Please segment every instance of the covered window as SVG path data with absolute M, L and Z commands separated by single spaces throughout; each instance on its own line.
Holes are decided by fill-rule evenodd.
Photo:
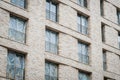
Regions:
M 25 68 L 24 55 L 22 55 L 18 53 L 13 51 L 9 51 L 8 53 L 7 62 L 7 78 L 11 80 L 24 80 L 24 74 Z
M 103 51 L 103 70 L 106 70 L 107 68 L 107 62 L 106 55 L 106 51 Z
M 58 34 L 57 33 L 50 30 L 46 30 L 46 49 L 45 47 L 46 51 L 57 54 L 58 50 Z
M 26 8 L 26 0 L 11 0 L 11 3 L 15 4 L 17 6 L 24 8 Z
M 55 64 L 50 62 L 46 62 L 45 65 L 45 80 L 58 80 L 58 66 Z
M 85 7 L 87 7 L 87 0 L 77 0 L 77 2 L 80 6 Z
M 79 80 L 90 80 L 90 77 L 88 73 L 82 72 L 80 70 L 79 74 L 78 78 L 79 76 Z
M 105 25 L 103 23 L 101 26 L 101 30 L 102 38 L 102 42 L 105 42 Z
M 46 0 L 46 18 L 55 22 L 57 22 L 57 4 L 52 0 Z
M 118 20 L 118 24 L 120 24 L 120 10 L 117 10 L 117 14 Z
M 88 45 L 87 45 L 83 43 L 79 42 L 78 45 L 78 52 L 79 60 L 80 62 L 88 64 L 89 62 L 88 49 Z
M 100 0 L 100 6 L 101 16 L 104 16 L 104 0 Z
M 9 34 L 9 38 L 18 42 L 25 43 L 25 35 L 26 37 L 25 33 L 26 25 L 26 21 L 20 18 L 13 16 L 10 17 L 10 21 Z
M 83 34 L 87 34 L 88 32 L 88 18 L 84 16 L 80 15 L 78 15 L 78 21 L 77 19 L 78 23 L 77 21 L 78 27 L 78 32 L 82 33 Z

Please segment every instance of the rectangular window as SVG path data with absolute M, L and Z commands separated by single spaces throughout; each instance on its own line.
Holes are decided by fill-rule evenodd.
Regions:
M 87 7 L 87 0 L 77 0 L 77 2 L 80 6 L 85 7 Z
M 103 51 L 103 70 L 105 71 L 107 68 L 107 62 L 106 55 L 106 51 Z
M 83 43 L 79 42 L 78 45 L 78 49 L 79 61 L 83 63 L 88 64 L 89 62 L 88 49 L 88 45 L 87 45 Z
M 57 3 L 56 3 L 51 0 L 46 0 L 46 18 L 55 22 L 57 22 Z
M 9 34 L 9 38 L 18 42 L 25 43 L 25 38 L 26 34 L 25 33 L 26 25 L 26 21 L 20 18 L 13 16 L 10 17 L 10 21 Z
M 24 75 L 25 67 L 24 55 L 18 53 L 13 51 L 9 51 L 8 53 L 7 62 L 7 78 L 11 80 L 24 80 L 24 77 L 25 73 Z
M 22 8 L 26 8 L 26 0 L 11 0 L 11 3 L 16 4 L 14 5 L 18 6 Z
M 88 73 L 82 72 L 80 70 L 79 74 L 78 78 L 79 76 L 79 80 L 90 80 L 90 75 Z
M 77 19 L 78 23 L 77 22 L 78 26 L 78 32 L 82 33 L 83 34 L 87 34 L 88 32 L 88 18 L 84 16 L 80 15 L 78 15 L 78 21 Z
M 102 38 L 102 42 L 105 42 L 105 25 L 103 23 L 101 29 Z
M 45 80 L 58 80 L 58 65 L 55 64 L 50 62 L 46 62 L 45 65 Z
M 118 40 L 119 48 L 120 50 L 120 32 L 118 35 Z
M 104 0 L 100 0 L 100 6 L 101 16 L 105 15 L 104 14 L 104 7 L 103 9 L 104 5 Z
M 46 30 L 46 51 L 57 54 L 58 50 L 58 33 L 54 32 L 50 30 Z
M 117 10 L 117 14 L 118 20 L 118 24 L 120 24 L 120 10 Z

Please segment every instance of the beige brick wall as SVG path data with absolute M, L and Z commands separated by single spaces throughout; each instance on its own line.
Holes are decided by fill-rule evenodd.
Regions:
M 8 33 L 9 21 L 9 13 L 6 11 L 0 8 L 0 33 L 1 31 L 0 36 L 3 37 L 7 38 Z
M 73 4 L 74 0 L 58 0 L 59 2 L 59 21 L 56 23 L 52 22 L 54 21 L 46 20 L 45 5 L 45 0 L 29 0 L 28 3 L 28 8 L 26 9 L 22 9 L 18 7 L 8 3 L 4 2 L 9 0 L 5 0 L 3 1 L 1 0 L 0 3 L 0 80 L 5 80 L 5 79 L 1 77 L 6 77 L 7 56 L 7 52 L 9 48 L 10 49 L 20 52 L 18 51 L 25 53 L 26 57 L 25 64 L 25 80 L 45 80 L 45 60 L 51 61 L 59 64 L 59 80 L 78 80 L 78 71 L 81 70 L 92 73 L 91 74 L 91 80 L 103 80 L 104 75 L 105 76 L 118 80 L 120 80 L 120 60 L 118 56 L 116 55 L 120 55 L 120 51 L 118 48 L 118 32 L 116 31 L 120 31 L 120 26 L 117 25 L 116 7 L 115 6 L 119 7 L 120 1 L 118 0 L 109 0 L 105 1 L 104 6 L 104 17 L 100 16 L 100 6 L 99 0 L 90 0 L 88 4 L 89 4 L 89 8 L 87 9 L 80 6 L 75 3 L 74 2 Z M 18 43 L 9 39 L 8 38 L 9 16 L 10 13 L 26 19 L 28 20 L 27 23 L 26 35 L 27 34 L 26 40 L 26 44 L 24 44 Z M 53 30 L 59 32 L 59 53 L 58 55 L 47 52 L 45 52 L 45 29 L 48 28 L 48 27 Z M 88 65 L 81 63 L 78 62 L 78 40 L 85 42 L 89 44 L 89 48 L 90 64 Z M 87 36 L 77 32 L 77 13 L 81 13 L 87 15 L 89 18 L 89 35 L 87 35 Z M 103 64 L 102 51 L 103 49 L 107 50 L 108 71 L 103 71 Z M 104 23 L 110 26 L 105 26 L 105 35 L 106 41 L 104 44 L 101 40 L 101 22 Z
M 74 9 L 69 6 L 63 4 L 59 4 L 59 24 L 61 24 L 69 28 L 77 31 L 77 22 L 76 24 L 77 20 L 77 13 Z M 66 16 L 65 17 L 65 15 L 66 15 Z
M 118 33 L 114 28 L 107 26 L 105 26 L 105 43 L 111 46 L 118 48 Z
M 120 74 L 119 67 L 120 67 L 119 62 L 120 64 L 119 57 L 119 56 L 115 54 L 110 52 L 106 52 L 107 56 L 107 71 L 109 71 L 115 73 Z
M 117 12 L 116 14 L 117 10 L 116 12 L 116 7 L 109 3 L 105 1 L 104 2 L 104 17 L 109 20 L 115 23 L 119 23 L 117 21 L 117 15 L 116 17 Z
M 71 35 L 65 35 L 67 34 L 60 33 L 59 36 L 59 55 L 64 56 L 64 57 L 72 59 L 78 61 L 78 43 L 77 39 L 74 39 L 76 38 L 69 36 Z
M 0 46 L 0 76 L 5 77 L 6 77 L 6 72 L 7 60 L 7 49 L 3 47 Z M 4 80 L 4 79 L 3 78 L 3 80 Z
M 74 68 L 70 67 L 72 66 L 63 65 L 59 65 L 59 80 L 78 80 L 78 70 Z

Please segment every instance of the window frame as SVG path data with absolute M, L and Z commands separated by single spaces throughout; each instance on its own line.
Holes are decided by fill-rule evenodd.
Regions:
M 88 6 L 88 0 L 77 0 L 77 4 L 83 7 L 87 8 Z
M 50 20 L 54 22 L 58 22 L 58 2 L 53 0 L 46 0 L 46 19 Z M 52 9 L 52 6 L 55 6 L 56 10 L 55 8 L 55 13 Z M 52 17 L 54 13 L 54 15 L 55 19 L 52 18 L 51 15 Z M 47 5 L 47 4 L 49 4 L 48 8 Z
M 46 64 L 49 64 L 50 67 L 50 65 L 54 66 L 55 65 L 57 69 L 56 68 L 57 72 L 57 76 L 56 74 L 57 78 L 56 76 L 57 80 L 58 80 L 59 76 L 59 68 L 58 70 L 59 66 L 57 63 L 56 63 L 48 61 L 45 61 L 45 79 L 46 77 Z M 48 76 L 51 74 L 47 75 Z M 54 77 L 55 77 L 55 76 L 54 75 Z
M 24 6 L 20 6 L 18 3 L 20 2 L 15 3 L 11 0 L 10 1 L 10 3 L 18 7 L 23 9 L 27 9 L 28 4 L 27 6 L 28 0 L 24 0 Z
M 80 14 L 77 14 L 77 31 L 82 34 L 87 35 L 89 34 L 89 22 L 88 17 Z
M 108 51 L 103 50 L 103 70 L 106 71 L 107 71 L 107 56 L 106 52 Z
M 100 12 L 101 16 L 104 16 L 104 0 L 100 0 Z
M 105 35 L 105 24 L 101 23 L 101 30 L 102 42 L 106 42 Z
M 8 50 L 7 58 L 7 64 L 6 75 L 7 79 L 12 79 L 10 78 L 9 78 L 8 74 L 9 74 L 7 70 L 8 70 L 8 66 L 10 66 L 8 63 L 9 61 L 8 60 L 9 56 L 8 58 L 9 54 L 15 55 L 14 56 L 14 60 L 15 58 L 14 62 L 15 61 L 14 66 L 14 68 L 15 68 L 17 68 L 15 66 L 16 64 L 16 60 L 17 56 L 22 57 L 24 63 L 22 65 L 23 71 L 22 75 L 23 74 L 22 80 L 23 79 L 24 80 L 25 78 L 25 65 L 26 63 L 25 58 L 25 54 L 11 50 Z M 15 69 L 14 70 L 14 74 L 12 75 L 14 75 L 14 79 L 16 79 L 15 76 L 15 71 L 16 73 Z
M 84 63 L 84 64 L 90 64 L 90 56 L 89 56 L 90 54 L 89 54 L 89 45 L 83 42 L 80 41 L 78 41 L 78 58 L 79 58 L 79 62 Z M 83 50 L 82 50 L 84 45 L 85 46 L 85 48 L 87 51 L 86 51 L 86 54 L 82 53 Z M 80 46 L 79 45 L 81 45 L 81 49 L 80 49 Z M 80 51 L 81 50 L 81 51 Z
M 117 13 L 118 25 L 120 25 L 120 9 L 117 9 Z
M 90 73 L 82 71 L 79 71 L 78 74 L 78 80 L 79 80 L 80 74 L 82 74 L 82 76 L 85 75 L 87 76 L 87 80 L 91 80 L 90 75 Z M 81 79 L 80 78 L 80 80 L 81 80 Z
M 9 27 L 8 33 L 8 37 L 9 39 L 19 43 L 25 44 L 26 43 L 27 35 L 27 19 L 24 19 L 20 17 L 13 15 L 10 14 Z M 24 39 L 25 40 L 21 41 L 16 40 L 15 36 L 14 37 L 15 39 L 14 39 L 10 37 L 11 35 L 10 34 L 10 30 L 13 30 L 20 33 L 24 35 Z M 20 31 L 14 28 L 16 28 L 20 25 L 18 25 L 19 21 L 22 21 L 24 24 L 23 23 L 24 27 L 23 25 L 24 31 Z M 13 29 L 13 26 L 12 25 L 11 27 L 11 19 L 14 19 L 16 22 L 17 27 L 16 25 Z M 12 36 L 13 38 L 13 35 Z
M 50 53 L 57 54 L 59 53 L 58 48 L 59 50 L 59 33 L 49 29 L 46 29 L 45 34 L 46 34 L 45 38 L 46 36 L 45 41 L 45 51 Z M 51 40 L 52 40 L 50 36 L 54 34 L 55 36 L 55 43 L 51 42 Z M 52 52 L 51 47 L 53 45 L 57 47 L 54 49 L 57 51 Z M 49 41 L 46 40 L 48 36 L 47 33 L 49 33 Z M 48 45 L 46 44 L 49 44 L 49 50 L 46 49 Z M 52 45 L 51 45 L 51 44 L 52 44 Z

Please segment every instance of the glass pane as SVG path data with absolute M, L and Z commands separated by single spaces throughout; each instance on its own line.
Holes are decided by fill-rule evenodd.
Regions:
M 15 71 L 15 76 L 16 80 L 23 80 L 24 68 L 24 60 L 23 56 L 17 55 L 16 54 L 16 58 Z
M 85 73 L 80 72 L 79 75 L 79 80 L 89 80 L 89 76 Z
M 78 4 L 81 4 L 81 0 L 77 0 Z
M 10 28 L 11 28 L 16 30 L 17 28 L 16 29 L 17 25 L 17 22 L 15 17 L 10 17 Z
M 47 1 L 46 4 L 46 9 L 49 10 L 50 10 L 50 2 Z
M 56 13 L 56 8 L 57 8 L 55 4 L 51 4 L 51 5 L 50 9 L 51 8 L 50 10 L 51 12 Z
M 79 42 L 78 47 L 79 51 L 78 49 L 79 53 L 83 54 L 82 53 L 82 44 L 80 43 Z
M 53 64 L 51 64 L 50 67 L 50 75 L 54 77 L 57 77 L 57 66 Z
M 9 28 L 9 38 L 13 40 L 16 40 L 15 35 L 16 37 L 16 30 L 12 29 Z
M 11 3 L 17 4 L 18 1 L 16 0 L 11 0 Z
M 25 5 L 25 0 L 18 0 L 19 3 L 18 3 L 20 7 L 23 7 L 24 9 Z
M 81 0 L 81 6 L 84 6 L 84 0 Z
M 15 75 L 14 71 L 14 67 L 15 59 L 15 54 L 14 56 L 13 52 L 9 52 L 7 60 L 7 77 L 13 79 L 14 79 L 14 73 Z
M 87 34 L 87 21 L 86 17 L 82 16 L 81 15 L 82 27 L 82 33 Z
M 11 0 L 11 4 L 12 3 L 20 7 L 24 8 L 25 6 L 25 0 Z
M 57 34 L 53 32 L 51 32 L 50 36 L 52 36 L 50 38 L 51 42 L 50 40 L 51 44 L 50 43 L 51 47 L 50 45 L 51 48 L 51 52 L 56 53 L 57 43 Z
M 21 20 L 22 19 L 17 19 L 17 31 L 21 31 L 19 32 L 25 33 L 25 21 Z
M 50 64 L 49 63 L 45 63 L 45 74 L 48 75 L 50 74 Z

